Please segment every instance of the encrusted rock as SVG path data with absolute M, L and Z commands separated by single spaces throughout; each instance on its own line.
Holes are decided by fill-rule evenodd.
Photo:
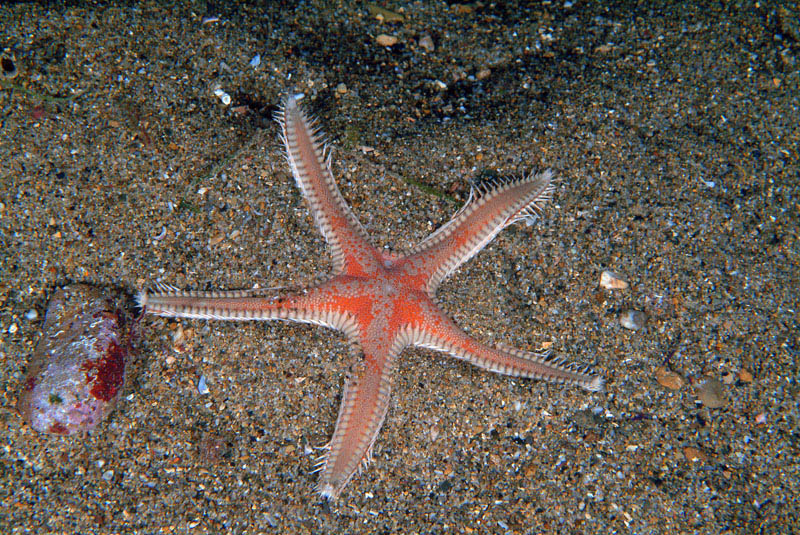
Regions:
M 49 303 L 42 336 L 34 351 L 16 408 L 27 423 L 40 432 L 61 435 L 72 435 L 93 429 L 111 412 L 124 387 L 128 357 L 131 351 L 132 326 L 118 307 L 116 301 L 98 289 L 83 285 L 73 285 L 57 291 Z

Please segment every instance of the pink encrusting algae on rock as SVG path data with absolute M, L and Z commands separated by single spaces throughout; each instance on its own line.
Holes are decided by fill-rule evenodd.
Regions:
M 128 358 L 131 352 L 132 328 L 112 297 L 93 287 L 78 284 L 69 286 L 57 291 L 49 303 L 42 336 L 36 347 L 18 400 L 17 409 L 27 423 L 36 431 L 59 435 L 71 435 L 88 431 L 95 427 L 111 412 L 124 387 Z

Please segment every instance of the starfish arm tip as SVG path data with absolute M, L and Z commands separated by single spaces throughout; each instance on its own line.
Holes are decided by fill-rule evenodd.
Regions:
M 335 501 L 337 498 L 339 493 L 333 487 L 329 482 L 325 484 L 321 485 L 317 488 L 317 492 L 323 500 L 330 501 Z
M 135 299 L 136 305 L 140 310 L 144 310 L 146 308 L 148 300 L 148 293 L 146 289 L 142 289 L 137 292 Z
M 305 97 L 303 93 L 291 90 L 285 96 L 283 105 L 284 109 L 297 107 L 297 103 Z

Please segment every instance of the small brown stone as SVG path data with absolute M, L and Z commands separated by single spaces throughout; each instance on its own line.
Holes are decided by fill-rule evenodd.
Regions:
M 685 382 L 682 376 L 670 370 L 663 366 L 662 366 L 657 369 L 655 374 L 657 382 L 664 387 L 674 390 L 678 390 L 684 386 Z
M 750 383 L 752 382 L 754 377 L 753 376 L 751 372 L 744 368 L 739 371 L 739 380 L 745 383 Z
M 385 34 L 381 34 L 376 37 L 376 42 L 381 46 L 390 47 L 394 45 L 399 41 L 397 37 Z
M 694 447 L 688 446 L 683 448 L 683 453 L 686 460 L 691 462 L 706 461 L 708 458 L 706 454 L 701 450 Z

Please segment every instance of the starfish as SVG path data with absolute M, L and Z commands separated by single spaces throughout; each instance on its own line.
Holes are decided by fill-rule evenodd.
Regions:
M 388 412 L 395 364 L 403 349 L 412 346 L 436 350 L 496 373 L 576 385 L 596 392 L 602 389 L 604 381 L 587 367 L 551 356 L 549 352 L 536 353 L 503 346 L 492 347 L 477 340 L 458 327 L 435 303 L 435 292 L 443 280 L 488 244 L 501 230 L 518 221 L 534 221 L 553 192 L 553 174 L 549 171 L 517 178 L 501 179 L 485 187 L 473 188 L 465 205 L 445 224 L 403 255 L 381 251 L 372 245 L 366 233 L 337 188 L 331 168 L 332 154 L 315 122 L 298 103 L 302 95 L 289 95 L 276 115 L 287 160 L 296 183 L 304 195 L 315 222 L 328 243 L 332 257 L 332 274 L 323 282 L 299 291 L 280 288 L 216 292 L 183 291 L 159 283 L 154 291 L 141 291 L 138 302 L 146 313 L 163 316 L 223 320 L 283 320 L 316 324 L 342 331 L 358 350 L 359 356 L 347 375 L 334 433 L 317 466 L 320 475 L 316 489 L 324 499 L 336 499 L 354 475 L 369 463 L 374 442 Z

